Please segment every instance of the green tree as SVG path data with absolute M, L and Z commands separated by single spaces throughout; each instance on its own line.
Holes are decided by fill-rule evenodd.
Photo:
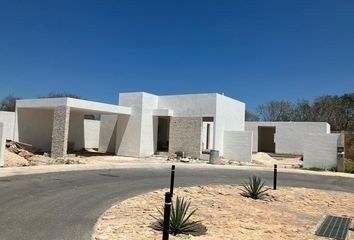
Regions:
M 16 100 L 20 99 L 20 98 L 15 96 L 11 94 L 1 100 L 0 105 L 0 111 L 7 111 L 14 112 L 16 108 Z

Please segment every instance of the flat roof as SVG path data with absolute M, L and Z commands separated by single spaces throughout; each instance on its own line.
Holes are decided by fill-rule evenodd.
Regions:
M 131 108 L 117 105 L 103 103 L 85 100 L 79 99 L 70 98 L 64 97 L 66 98 L 46 98 L 32 99 L 16 100 L 16 108 L 42 109 L 53 109 L 59 106 L 65 106 L 70 107 L 71 110 L 83 111 L 99 113 L 110 114 L 120 114 L 131 115 Z

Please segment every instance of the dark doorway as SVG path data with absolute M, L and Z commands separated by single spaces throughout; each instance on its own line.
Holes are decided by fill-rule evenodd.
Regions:
M 158 120 L 158 126 L 157 145 L 157 151 L 162 151 L 167 152 L 169 148 L 169 135 L 170 121 L 169 117 L 159 117 Z
M 275 153 L 275 146 L 274 137 L 276 130 L 276 128 L 274 127 L 258 127 L 258 152 L 264 152 Z

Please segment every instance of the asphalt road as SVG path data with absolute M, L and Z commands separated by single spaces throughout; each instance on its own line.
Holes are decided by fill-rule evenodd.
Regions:
M 114 203 L 145 192 L 169 186 L 169 168 L 164 167 L 152 169 L 128 169 L 81 171 L 20 176 L 0 178 L 0 240 L 65 240 L 90 239 L 93 227 L 100 215 Z M 225 169 L 200 168 L 196 169 L 186 168 L 177 168 L 175 186 L 184 186 L 214 183 L 228 183 L 233 184 L 240 183 L 254 173 L 262 177 L 270 184 L 272 183 L 272 172 L 264 171 Z M 350 192 L 354 193 L 354 178 L 348 178 L 288 173 L 279 173 L 278 182 L 280 186 L 296 186 Z

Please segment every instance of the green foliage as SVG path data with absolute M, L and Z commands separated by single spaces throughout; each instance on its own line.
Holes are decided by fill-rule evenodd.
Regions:
M 196 211 L 198 209 L 195 209 L 189 212 L 190 202 L 184 199 L 177 196 L 177 198 L 175 204 L 172 204 L 171 214 L 170 219 L 170 233 L 174 235 L 181 234 L 187 234 L 196 230 L 197 224 L 201 222 L 199 221 L 191 221 L 190 218 Z M 157 218 L 153 216 L 152 217 L 157 220 L 157 222 L 154 226 L 153 225 L 154 229 L 162 231 L 163 230 L 164 214 L 164 209 L 157 209 L 158 212 L 161 218 Z
M 345 162 L 345 172 L 348 173 L 354 173 L 354 161 L 352 160 L 348 160 L 346 161 Z
M 263 198 L 265 194 L 269 189 L 270 188 L 264 188 L 264 181 L 262 181 L 262 179 L 256 176 L 251 176 L 253 177 L 250 177 L 248 182 L 244 182 L 242 185 L 243 188 L 242 191 L 241 195 L 255 199 L 259 199 Z

